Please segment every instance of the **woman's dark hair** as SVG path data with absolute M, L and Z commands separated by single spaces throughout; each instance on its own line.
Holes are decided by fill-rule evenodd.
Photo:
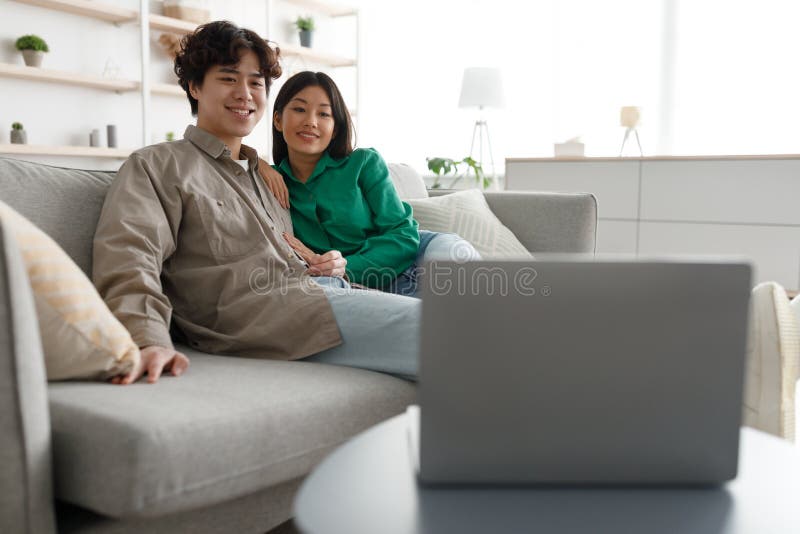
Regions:
M 193 115 L 197 115 L 198 101 L 190 94 L 190 82 L 201 87 L 207 70 L 216 65 L 234 65 L 238 63 L 242 49 L 252 50 L 259 59 L 260 71 L 264 76 L 267 95 L 273 79 L 277 79 L 281 74 L 281 68 L 278 62 L 280 51 L 277 47 L 271 48 L 267 41 L 251 30 L 241 28 L 227 21 L 215 21 L 200 26 L 192 33 L 185 35 L 181 41 L 180 51 L 175 58 L 174 71 L 178 77 L 181 86 L 187 94 Z
M 352 119 L 340 91 L 334 81 L 327 74 L 320 72 L 303 71 L 294 75 L 287 80 L 278 92 L 274 105 L 274 111 L 272 124 L 273 162 L 279 165 L 288 155 L 288 147 L 282 134 L 275 126 L 274 115 L 282 116 L 285 107 L 300 91 L 311 86 L 318 86 L 325 91 L 331 103 L 332 113 L 334 121 L 334 133 L 328 148 L 329 155 L 335 159 L 341 159 L 353 153 L 353 142 L 354 136 Z

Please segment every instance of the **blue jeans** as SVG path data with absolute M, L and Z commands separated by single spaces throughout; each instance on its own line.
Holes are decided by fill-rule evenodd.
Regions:
M 414 263 L 396 277 L 383 291 L 405 296 L 418 297 L 418 277 L 420 273 L 420 268 L 428 261 L 436 259 L 444 260 L 465 261 L 480 260 L 480 255 L 471 244 L 456 234 L 435 232 L 419 230 L 420 242 L 417 256 Z
M 343 278 L 315 277 L 314 280 L 322 286 L 333 310 L 343 341 L 341 345 L 327 349 L 303 360 L 348 366 L 381 372 L 416 381 L 418 370 L 418 359 L 421 302 L 417 299 L 371 290 L 353 289 Z

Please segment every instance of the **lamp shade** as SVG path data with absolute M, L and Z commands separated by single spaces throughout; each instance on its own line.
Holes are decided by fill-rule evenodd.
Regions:
M 464 72 L 460 97 L 459 102 L 459 107 L 503 107 L 504 103 L 504 96 L 502 78 L 500 70 L 495 68 L 466 68 Z
M 636 106 L 623 106 L 620 111 L 620 125 L 630 128 L 634 128 L 638 127 L 640 122 L 641 116 L 641 109 Z

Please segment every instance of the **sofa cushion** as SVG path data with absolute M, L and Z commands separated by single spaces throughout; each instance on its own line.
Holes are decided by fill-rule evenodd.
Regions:
M 519 258 L 530 257 L 530 253 L 511 231 L 497 218 L 489 207 L 481 191 L 475 189 L 471 189 L 433 198 L 411 200 L 407 201 L 413 207 L 413 217 L 419 224 L 420 229 L 438 232 L 456 233 L 473 245 L 483 258 Z
M 329 451 L 359 431 L 404 410 L 415 398 L 415 388 L 412 384 L 390 376 L 357 369 L 298 361 L 289 362 L 212 356 L 179 347 L 191 359 L 191 367 L 181 378 L 163 377 L 156 386 L 141 382 L 128 386 L 92 383 L 56 383 L 49 386 L 54 446 L 56 498 L 114 517 L 153 516 L 222 502 L 304 475 Z
M 79 379 L 103 379 L 130 372 L 140 360 L 139 349 L 128 332 L 109 310 L 90 280 L 52 239 L 0 200 L 0 220 L 5 228 L 9 230 L 20 250 L 33 294 L 47 373 L 48 380 Z
M 388 166 L 391 178 L 399 197 L 403 200 L 423 198 L 427 198 L 428 194 L 423 180 L 416 170 L 405 164 L 390 163 Z
M 92 242 L 100 212 L 109 186 L 115 175 L 111 172 L 68 169 L 0 157 L 0 199 L 8 204 L 55 240 L 59 245 L 87 275 L 91 276 L 91 258 Z

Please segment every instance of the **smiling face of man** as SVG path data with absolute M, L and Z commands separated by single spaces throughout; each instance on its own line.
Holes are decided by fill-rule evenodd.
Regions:
M 231 151 L 233 156 L 237 159 L 242 138 L 250 134 L 262 117 L 267 104 L 267 95 L 264 77 L 261 73 L 258 57 L 253 51 L 246 49 L 239 55 L 239 62 L 235 65 L 216 65 L 209 68 L 204 77 L 202 85 L 191 83 L 190 90 L 193 97 L 198 101 L 197 122 L 198 127 L 214 135 L 224 142 Z

